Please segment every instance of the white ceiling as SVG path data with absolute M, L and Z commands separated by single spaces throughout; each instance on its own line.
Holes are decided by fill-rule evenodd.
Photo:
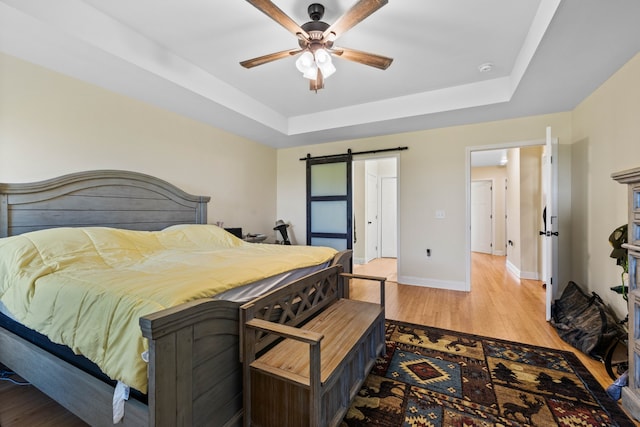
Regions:
M 295 56 L 245 70 L 239 61 L 297 47 L 296 37 L 244 0 L 0 0 L 0 51 L 10 54 L 74 77 L 190 117 L 271 146 L 286 147 L 571 110 L 640 50 L 640 0 L 393 0 L 336 40 L 336 45 L 392 57 L 394 63 L 385 71 L 335 58 L 337 71 L 317 94 L 308 90 L 308 83 L 294 67 Z M 299 24 L 308 21 L 307 8 L 311 0 L 274 0 L 275 4 Z M 354 4 L 356 0 L 323 0 L 326 10 L 323 21 L 332 23 Z M 481 74 L 479 65 L 492 62 L 493 70 Z

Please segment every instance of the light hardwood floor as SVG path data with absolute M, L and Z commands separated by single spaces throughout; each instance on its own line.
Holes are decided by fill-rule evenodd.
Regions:
M 611 382 L 602 364 L 577 351 L 560 339 L 555 330 L 545 319 L 544 297 L 545 291 L 539 281 L 518 280 L 505 269 L 505 258 L 475 253 L 472 257 L 472 291 L 468 293 L 397 284 L 396 259 L 379 259 L 364 266 L 354 266 L 354 271 L 364 274 L 384 276 L 388 278 L 386 289 L 386 317 L 391 319 L 432 326 L 548 347 L 572 351 L 576 354 L 603 387 L 607 387 Z M 20 387 L 0 380 L 0 427 L 27 426 L 84 426 L 82 422 L 32 387 Z M 379 289 L 362 282 L 355 282 L 350 289 L 353 298 L 377 301 Z
M 394 281 L 387 282 L 386 293 L 386 317 L 392 319 L 531 344 L 565 350 L 578 351 L 560 339 L 552 325 L 545 321 L 545 291 L 540 281 L 528 280 L 519 280 L 505 268 L 505 257 L 473 253 L 471 292 L 454 291 L 399 284 Z M 391 272 L 395 273 L 396 269 L 395 259 L 378 259 L 365 266 L 354 266 L 354 271 L 366 274 L 387 276 Z M 611 381 L 602 364 L 582 354 L 577 354 L 602 385 L 609 385 Z M 374 300 L 378 296 L 367 287 L 366 282 L 352 284 L 351 298 Z

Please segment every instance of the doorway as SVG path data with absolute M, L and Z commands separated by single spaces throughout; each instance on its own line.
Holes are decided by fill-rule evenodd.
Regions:
M 478 277 L 477 272 L 471 272 L 471 255 L 474 251 L 489 253 L 495 256 L 503 256 L 506 269 L 520 279 L 543 280 L 543 250 L 547 245 L 539 235 L 544 226 L 542 213 L 545 206 L 543 183 L 545 156 L 545 140 L 474 148 L 468 148 L 467 189 L 467 201 L 468 247 L 467 258 L 468 266 L 467 275 L 468 281 L 467 286 L 471 289 L 470 277 Z M 493 212 L 490 224 L 478 225 L 474 219 L 479 213 L 471 211 L 476 208 L 473 197 L 475 182 L 490 179 L 493 183 Z M 476 234 L 482 234 L 482 230 L 473 230 L 474 227 L 492 227 L 494 244 L 490 252 L 478 248 L 473 242 Z M 555 290 L 549 289 L 547 298 Z
M 397 258 L 397 247 L 398 223 L 397 219 L 398 199 L 397 185 L 398 165 L 399 156 L 377 157 L 357 158 L 353 159 L 353 264 L 364 264 L 379 258 Z

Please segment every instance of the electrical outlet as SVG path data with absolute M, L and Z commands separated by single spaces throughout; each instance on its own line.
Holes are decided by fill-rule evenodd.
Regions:
M 431 249 L 426 248 L 428 249 L 426 249 L 426 254 L 427 258 L 430 258 L 432 253 L 431 254 Z

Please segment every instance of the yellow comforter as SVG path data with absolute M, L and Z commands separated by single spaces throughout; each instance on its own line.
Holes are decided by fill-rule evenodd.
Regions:
M 320 264 L 332 258 L 336 251 L 330 248 L 253 244 L 247 243 L 217 227 L 204 225 L 182 225 L 155 232 L 144 232 L 105 228 L 64 228 L 44 230 L 0 239 L 0 300 L 18 321 L 81 354 L 93 361 L 110 377 L 146 393 L 147 389 L 146 365 L 140 356 L 149 346 L 141 334 L 138 321 L 141 316 L 199 298 L 212 296 L 228 289 L 297 268 Z

